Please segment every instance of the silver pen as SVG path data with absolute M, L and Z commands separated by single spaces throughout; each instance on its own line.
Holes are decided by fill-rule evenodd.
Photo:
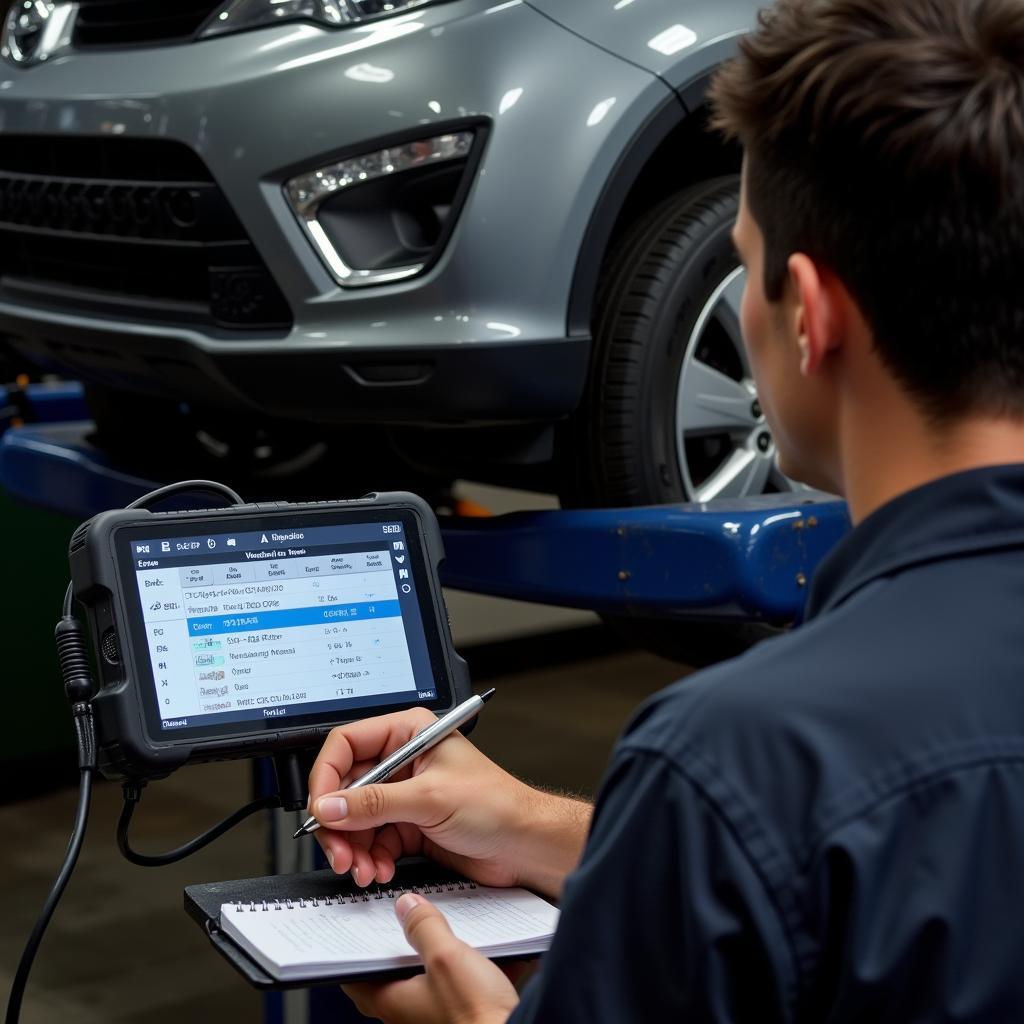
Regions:
M 436 721 L 419 732 L 410 740 L 349 786 L 345 787 L 346 791 L 385 781 L 393 773 L 440 742 L 477 714 L 496 691 L 492 688 L 482 694 L 473 696 Z M 294 833 L 293 838 L 312 833 L 322 827 L 313 815 Z

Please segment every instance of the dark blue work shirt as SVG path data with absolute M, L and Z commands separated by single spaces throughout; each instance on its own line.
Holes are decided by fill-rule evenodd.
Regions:
M 569 1024 L 687 1022 L 821 1022 L 1019 1024 L 1024 1021 L 1024 465 L 960 473 L 907 493 L 871 515 L 830 554 L 815 576 L 805 625 L 734 660 L 673 685 L 645 704 L 617 746 L 597 804 L 585 855 L 566 886 L 562 919 L 551 950 L 511 1020 Z

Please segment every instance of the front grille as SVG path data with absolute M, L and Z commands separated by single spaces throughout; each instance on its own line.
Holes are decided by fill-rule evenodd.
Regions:
M 210 323 L 229 329 L 278 329 L 290 326 L 291 318 L 286 302 L 224 196 L 197 155 L 182 144 L 161 140 L 90 139 L 57 139 L 0 135 L 0 287 L 2 291 L 65 307 L 95 308 L 134 318 Z
M 221 4 L 223 0 L 80 0 L 80 9 L 75 22 L 74 45 L 83 48 L 94 47 L 98 48 L 165 43 L 190 39 Z

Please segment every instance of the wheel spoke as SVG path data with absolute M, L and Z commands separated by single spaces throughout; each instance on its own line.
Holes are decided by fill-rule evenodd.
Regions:
M 803 484 L 788 477 L 782 472 L 773 458 L 769 476 L 767 482 L 777 489 L 781 492 L 787 492 L 805 489 Z
M 768 483 L 776 489 L 784 494 L 793 490 L 806 490 L 810 489 L 807 484 L 795 479 L 791 476 L 787 476 L 778 468 L 778 464 L 773 458 L 772 463 L 771 472 L 768 476 Z
M 682 432 L 687 435 L 703 433 L 728 432 L 748 432 L 756 425 L 752 407 L 753 397 L 747 386 L 695 358 L 684 370 L 677 415 Z
M 721 299 L 723 306 L 729 310 L 739 324 L 743 296 L 746 282 L 746 274 L 741 267 L 739 273 L 734 274 L 723 291 Z
M 713 314 L 735 349 L 743 368 L 743 375 L 749 378 L 751 374 L 745 345 L 743 341 L 741 322 L 741 309 L 746 280 L 746 273 L 741 267 L 738 272 L 728 280 Z
M 706 481 L 698 487 L 696 497 L 699 502 L 706 502 L 723 498 L 732 498 L 761 494 L 772 470 L 774 460 L 770 456 L 748 449 L 736 449 Z

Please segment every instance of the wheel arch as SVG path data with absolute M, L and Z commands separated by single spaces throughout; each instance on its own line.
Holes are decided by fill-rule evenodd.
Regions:
M 621 234 L 638 218 L 671 193 L 705 179 L 740 171 L 742 155 L 738 146 L 725 141 L 707 129 L 709 111 L 706 96 L 715 68 L 709 68 L 680 92 L 667 98 L 642 124 L 617 159 L 591 215 L 577 259 L 568 306 L 567 329 L 569 336 L 585 336 L 591 333 L 594 302 L 602 271 Z

